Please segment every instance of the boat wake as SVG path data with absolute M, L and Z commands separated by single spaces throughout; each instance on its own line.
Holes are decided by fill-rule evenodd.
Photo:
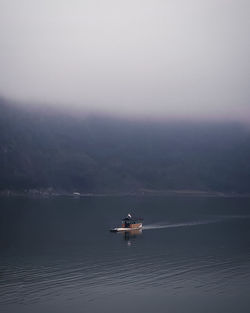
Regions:
M 217 222 L 220 220 L 208 220 L 204 221 L 196 221 L 192 222 L 178 223 L 168 223 L 164 224 L 160 223 L 157 223 L 146 225 L 143 226 L 142 230 L 147 230 L 158 229 L 169 228 L 186 227 L 195 226 L 204 224 L 208 224 Z
M 250 218 L 250 215 L 229 215 L 227 216 L 219 216 L 219 217 L 201 221 L 184 222 L 180 223 L 156 223 L 145 225 L 142 228 L 142 230 L 149 230 L 158 229 L 169 228 L 186 227 L 195 226 L 205 224 L 217 223 L 223 221 L 228 220 L 239 219 L 243 219 Z

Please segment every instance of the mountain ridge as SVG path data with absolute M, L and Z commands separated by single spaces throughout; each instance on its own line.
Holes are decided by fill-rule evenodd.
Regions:
M 241 193 L 250 193 L 250 130 L 238 123 L 212 122 L 169 121 L 161 122 L 132 121 L 100 116 L 75 116 L 45 112 L 41 112 L 18 106 L 7 99 L 0 99 L 0 190 L 10 190 L 21 191 L 35 189 L 39 190 L 52 188 L 53 190 L 71 192 L 78 190 L 83 193 L 133 193 L 144 189 L 149 190 L 199 190 L 204 192 Z

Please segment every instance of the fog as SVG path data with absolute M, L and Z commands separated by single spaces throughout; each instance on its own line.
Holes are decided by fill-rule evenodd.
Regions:
M 61 1 L 51 0 L 0 0 L 0 94 L 10 98 L 30 102 L 34 107 L 39 103 L 50 103 L 56 106 L 86 112 L 96 112 L 126 116 L 186 118 L 248 119 L 250 115 L 249 92 L 250 63 L 249 24 L 250 2 L 243 0 L 164 0 L 129 0 L 125 1 L 115 0 L 81 0 Z

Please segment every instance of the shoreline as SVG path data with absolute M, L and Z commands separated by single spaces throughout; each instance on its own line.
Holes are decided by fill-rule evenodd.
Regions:
M 235 197 L 246 198 L 250 198 L 250 193 L 226 192 L 213 191 L 193 190 L 159 190 L 141 189 L 137 191 L 132 192 L 80 192 L 62 191 L 48 190 L 30 189 L 32 190 L 20 191 L 8 190 L 4 190 L 0 191 L 0 198 L 13 197 L 38 198 L 45 198 L 68 197 L 74 198 L 93 197 L 122 197 L 129 196 L 134 197 L 138 196 L 142 197 L 153 196 L 167 196 L 165 197 L 174 196 L 184 196 L 207 197 L 230 198 Z

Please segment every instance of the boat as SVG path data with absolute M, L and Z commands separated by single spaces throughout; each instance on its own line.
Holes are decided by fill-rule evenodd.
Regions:
M 143 219 L 141 218 L 132 218 L 131 214 L 128 214 L 126 218 L 122 219 L 122 223 L 121 227 L 116 227 L 109 230 L 112 232 L 133 231 L 137 230 L 141 230 L 142 228 L 142 223 Z

